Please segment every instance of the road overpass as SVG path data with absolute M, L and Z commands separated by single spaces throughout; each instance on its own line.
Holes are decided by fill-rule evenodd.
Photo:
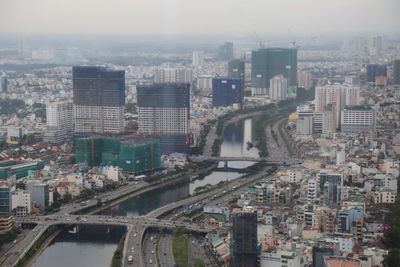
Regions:
M 85 225 L 96 225 L 123 226 L 127 227 L 127 232 L 123 254 L 124 267 L 127 265 L 127 255 L 132 255 L 135 260 L 135 266 L 144 266 L 141 252 L 142 248 L 142 242 L 145 231 L 149 227 L 173 230 L 177 227 L 182 227 L 192 232 L 207 233 L 216 229 L 216 227 L 200 225 L 193 223 L 178 222 L 170 220 L 164 220 L 143 216 L 120 216 L 116 217 L 96 215 L 51 215 L 47 216 L 20 218 L 16 219 L 17 222 L 23 224 L 36 224 L 32 231 L 22 240 L 8 252 L 8 257 L 3 261 L 1 266 L 8 267 L 15 266 L 19 260 L 23 258 L 24 256 L 34 244 L 44 233 L 51 225 L 72 225 L 76 226 Z

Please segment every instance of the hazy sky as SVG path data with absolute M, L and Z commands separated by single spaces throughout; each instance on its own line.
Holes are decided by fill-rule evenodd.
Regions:
M 347 32 L 358 31 L 379 33 L 384 32 L 399 32 L 400 18 L 400 0 L 0 0 L 0 32 L 35 33 L 134 33 L 167 34 L 206 33 L 243 33 L 256 31 L 262 33 L 268 33 L 287 32 L 289 27 L 294 33 L 313 32 Z

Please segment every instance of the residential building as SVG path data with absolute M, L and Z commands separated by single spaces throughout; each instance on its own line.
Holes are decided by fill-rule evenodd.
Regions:
M 312 75 L 310 72 L 302 71 L 298 71 L 297 76 L 297 85 L 299 88 L 303 88 L 307 90 L 311 88 L 312 86 Z
M 360 105 L 360 87 L 347 84 L 331 84 L 333 85 L 317 86 L 315 90 L 315 112 L 323 112 L 327 105 L 332 104 L 336 104 L 337 110 L 337 116 L 341 115 L 340 114 L 340 110 L 344 108 L 344 106 L 349 105 Z
M 228 106 L 235 104 L 242 106 L 243 98 L 243 84 L 241 79 L 227 78 L 214 78 L 212 81 L 213 90 L 213 94 L 212 103 L 213 107 Z
M 359 105 L 357 106 L 347 106 L 342 110 L 341 115 L 341 127 L 340 125 L 341 132 L 350 134 L 359 133 L 363 131 L 372 130 L 374 131 L 376 127 L 376 114 L 375 110 L 372 106 L 368 105 Z
M 155 70 L 154 82 L 157 83 L 178 83 L 182 82 L 185 83 L 189 83 L 191 84 L 193 80 L 193 72 L 191 68 L 159 68 Z
M 73 68 L 73 95 L 75 131 L 79 133 L 119 133 L 124 131 L 125 88 L 125 71 L 120 71 L 110 70 L 104 67 L 86 66 L 77 66 Z
M 74 132 L 74 110 L 72 101 L 60 101 L 56 102 L 46 103 L 46 121 L 47 127 L 46 131 L 44 135 L 44 141 L 51 142 L 49 143 L 59 144 L 65 141 L 68 136 L 72 136 Z
M 287 79 L 282 75 L 277 75 L 270 79 L 270 83 L 269 96 L 271 101 L 274 102 L 278 102 L 287 98 L 288 86 Z
M 137 87 L 138 111 L 139 117 L 138 121 L 139 131 L 142 133 L 146 133 L 159 136 L 161 149 L 165 153 L 171 153 L 175 152 L 182 153 L 188 153 L 189 145 L 189 140 L 188 136 L 189 132 L 190 104 L 190 84 L 184 83 L 161 83 L 163 84 L 142 85 Z
M 288 94 L 296 93 L 295 92 L 297 85 L 297 49 L 291 48 L 261 48 L 255 51 L 252 51 L 252 65 L 251 76 L 252 86 L 257 94 L 267 94 L 267 92 L 270 87 L 270 79 L 277 75 L 283 75 L 287 79 L 288 89 Z

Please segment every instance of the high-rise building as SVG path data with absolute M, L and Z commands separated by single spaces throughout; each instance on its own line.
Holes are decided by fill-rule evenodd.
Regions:
M 167 82 L 177 83 L 181 82 L 188 83 L 192 83 L 193 79 L 193 74 L 192 69 L 188 68 L 158 68 L 160 69 L 156 69 L 155 73 L 154 82 L 157 83 L 169 83 Z
M 75 125 L 75 131 L 87 133 L 119 133 L 124 131 L 125 83 L 125 72 L 110 70 L 104 67 L 83 66 L 73 67 L 73 97 Z
M 213 94 L 212 103 L 213 107 L 226 106 L 230 106 L 234 104 L 239 104 L 241 107 L 243 100 L 243 85 L 241 79 L 227 78 L 215 78 L 212 80 Z
M 228 62 L 228 71 L 227 75 L 229 78 L 242 79 L 243 83 L 244 86 L 245 82 L 245 63 L 243 60 L 237 59 L 235 59 Z
M 139 117 L 138 121 L 139 131 L 143 133 L 155 134 L 160 136 L 160 141 L 161 149 L 166 153 L 178 152 L 187 153 L 189 144 L 188 136 L 189 130 L 190 106 L 190 84 L 186 83 L 161 83 L 157 84 L 137 86 L 137 91 L 138 111 Z M 174 145 L 176 145 L 176 149 L 173 149 Z
M 328 104 L 322 113 L 322 133 L 326 135 L 332 136 L 332 134 L 336 132 L 337 124 L 337 119 L 336 104 Z
M 252 51 L 252 64 L 251 75 L 252 87 L 256 94 L 261 93 L 267 94 L 267 91 L 270 87 L 270 80 L 276 75 L 282 75 L 288 80 L 288 94 L 295 93 L 297 82 L 297 49 L 289 48 L 261 48 L 256 51 Z
M 233 59 L 234 55 L 234 50 L 233 43 L 231 42 L 226 42 L 218 48 L 218 59 L 224 61 L 228 61 Z
M 10 187 L 9 183 L 5 180 L 4 180 L 0 182 L 0 232 L 9 232 L 12 228 L 11 206 L 11 200 Z
M 393 84 L 400 85 L 400 59 L 396 59 L 395 61 L 394 59 L 393 66 Z
M 277 75 L 270 79 L 270 85 L 269 96 L 271 101 L 273 102 L 277 102 L 283 100 L 287 98 L 287 93 L 288 89 L 287 80 L 283 75 Z
M 312 135 L 313 133 L 313 118 L 314 114 L 313 111 L 307 108 L 303 108 L 299 109 L 298 107 L 297 113 L 296 128 L 296 133 L 302 135 Z
M 331 84 L 333 85 L 317 86 L 315 90 L 315 112 L 322 112 L 326 109 L 329 104 L 335 104 L 336 115 L 336 127 L 340 126 L 340 111 L 347 105 L 360 105 L 360 87 L 346 84 Z
M 194 51 L 192 57 L 192 64 L 193 66 L 198 67 L 202 66 L 204 63 L 204 52 L 202 51 Z
M 8 83 L 7 76 L 5 74 L 1 74 L 0 77 L 0 93 L 7 93 L 8 91 Z
M 374 64 L 370 64 L 368 65 L 367 66 L 367 82 L 375 82 L 376 77 L 383 76 L 383 77 L 387 77 L 387 67 L 384 65 Z
M 312 86 L 312 75 L 310 72 L 302 71 L 298 71 L 297 78 L 298 86 L 299 88 L 303 88 L 307 90 L 311 88 Z
M 46 119 L 47 127 L 46 131 L 44 135 L 44 140 L 48 142 L 57 144 L 63 142 L 68 136 L 72 136 L 74 129 L 74 112 L 73 105 L 72 101 L 60 101 L 56 102 L 46 103 Z
M 257 238 L 257 215 L 255 211 L 251 209 L 244 208 L 242 211 L 238 209 L 233 211 L 231 215 L 232 230 L 231 237 L 231 245 L 232 267 L 253 267 L 257 266 L 258 258 L 258 251 L 257 247 L 258 243 Z
M 340 128 L 342 133 L 359 133 L 363 131 L 372 130 L 374 131 L 376 127 L 376 114 L 375 110 L 372 106 L 368 105 L 358 105 L 356 106 L 346 106 L 341 112 L 341 123 Z

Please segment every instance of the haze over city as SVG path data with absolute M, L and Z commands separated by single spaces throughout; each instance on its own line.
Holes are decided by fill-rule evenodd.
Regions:
M 41 0 L 2 0 L 0 12 L 0 32 L 71 34 L 82 33 L 123 34 L 208 34 L 212 33 L 225 34 L 243 33 L 256 31 L 262 33 L 284 33 L 289 28 L 298 33 L 324 33 L 329 32 L 344 33 L 353 32 L 376 33 L 398 33 L 400 3 L 396 0 L 337 0 L 333 1 L 325 0 L 238 0 L 234 1 L 228 0 L 137 0 L 133 1 L 127 0 L 71 0 L 67 1 Z

